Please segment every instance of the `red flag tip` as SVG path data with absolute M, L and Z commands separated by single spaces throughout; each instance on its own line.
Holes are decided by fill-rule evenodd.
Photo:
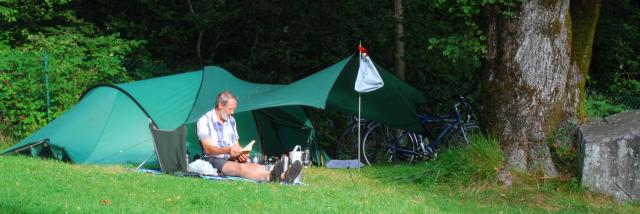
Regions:
M 362 45 L 358 45 L 358 51 L 362 54 L 367 55 L 367 51 Z

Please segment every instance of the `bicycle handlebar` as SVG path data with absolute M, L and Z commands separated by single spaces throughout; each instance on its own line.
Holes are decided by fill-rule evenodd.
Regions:
M 420 114 L 418 115 L 419 119 L 422 124 L 425 124 L 431 121 L 437 120 L 441 120 L 455 118 L 460 118 L 462 117 L 461 113 L 463 112 L 467 113 L 467 119 L 471 115 L 473 111 L 471 105 L 468 101 L 464 95 L 457 95 L 453 98 L 458 101 L 453 105 L 453 110 L 456 112 L 451 112 L 446 115 L 432 115 Z

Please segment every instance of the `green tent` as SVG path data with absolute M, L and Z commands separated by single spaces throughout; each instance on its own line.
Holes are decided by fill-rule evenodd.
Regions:
M 202 70 L 115 85 L 103 85 L 92 88 L 81 98 L 80 102 L 52 122 L 3 152 L 5 154 L 14 152 L 53 157 L 78 163 L 115 164 L 138 164 L 154 153 L 149 123 L 154 123 L 160 130 L 174 130 L 187 125 L 187 149 L 192 158 L 201 153 L 193 125 L 201 116 L 213 107 L 215 97 L 221 90 L 231 90 L 238 98 L 239 103 L 235 116 L 237 121 L 241 144 L 245 144 L 254 138 L 258 143 L 253 152 L 261 152 L 270 156 L 285 153 L 297 145 L 312 149 L 314 160 L 318 161 L 319 149 L 315 143 L 313 126 L 303 106 L 340 111 L 356 115 L 358 94 L 353 90 L 358 64 L 357 57 L 350 56 L 332 66 L 308 77 L 288 85 L 255 84 L 237 79 L 224 69 L 217 67 L 206 67 Z M 378 67 L 385 84 L 383 88 L 373 92 L 362 94 L 362 117 L 385 123 L 395 127 L 416 130 L 420 129 L 415 110 L 416 105 L 424 101 L 422 94 L 383 69 Z
M 238 79 L 219 67 L 207 67 L 203 70 L 117 85 L 102 85 L 92 88 L 82 97 L 80 102 L 49 124 L 4 152 L 18 151 L 35 155 L 53 156 L 58 159 L 70 160 L 76 163 L 117 164 L 138 164 L 154 153 L 149 123 L 153 123 L 161 130 L 174 130 L 184 125 L 188 126 L 187 146 L 192 158 L 201 153 L 193 125 L 201 115 L 212 108 L 216 94 L 225 89 L 233 91 L 239 98 L 240 104 L 280 86 L 249 83 Z M 298 106 L 285 106 L 242 111 L 236 114 L 242 144 L 254 139 L 262 146 L 254 147 L 254 152 L 263 152 L 274 155 L 293 148 L 296 144 L 306 144 L 311 142 L 313 131 L 312 125 L 302 107 Z M 279 134 L 269 134 L 259 137 L 259 131 L 270 133 L 282 132 L 288 130 L 286 139 L 278 141 L 278 151 L 264 146 L 262 141 L 275 142 Z M 262 127 L 258 130 L 257 124 L 270 124 Z

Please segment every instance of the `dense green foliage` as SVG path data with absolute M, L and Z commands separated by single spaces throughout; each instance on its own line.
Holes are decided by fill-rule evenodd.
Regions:
M 600 19 L 597 25 L 593 49 L 593 55 L 589 75 L 589 86 L 601 90 L 608 90 L 610 93 L 636 97 L 640 96 L 640 41 L 640 8 L 640 1 L 630 0 L 622 0 L 618 1 L 603 1 L 602 3 Z
M 290 0 L 248 1 L 159 1 L 137 0 L 113 5 L 110 0 L 79 1 L 75 6 L 79 16 L 100 26 L 107 32 L 119 32 L 125 38 L 147 41 L 149 50 L 156 59 L 163 60 L 173 67 L 175 72 L 208 64 L 221 65 L 240 77 L 254 82 L 289 83 L 317 71 L 354 52 L 358 42 L 362 42 L 376 62 L 387 68 L 392 68 L 394 48 L 392 6 L 389 1 L 365 0 L 335 2 L 329 1 L 316 1 L 310 2 Z M 509 8 L 515 5 L 516 0 L 485 0 L 481 1 L 405 1 L 404 21 L 406 50 L 407 80 L 431 97 L 447 98 L 465 91 L 472 81 L 474 71 L 480 66 L 481 55 L 486 51 L 482 43 L 485 37 L 479 28 L 478 17 L 482 7 L 491 4 L 505 5 L 505 15 L 509 15 Z
M 28 2 L 21 4 L 10 1 L 5 3 L 10 7 L 0 7 L 4 33 L 0 41 L 0 107 L 0 132 L 9 137 L 23 138 L 48 122 L 45 78 L 45 71 L 48 71 L 50 98 L 50 114 L 53 119 L 75 104 L 85 90 L 94 85 L 101 83 L 115 83 L 128 81 L 132 79 L 121 63 L 132 51 L 141 46 L 142 42 L 122 40 L 117 34 L 105 34 L 97 31 L 93 25 L 76 19 L 72 11 L 57 8 L 67 1 Z M 47 65 L 45 70 L 45 56 Z
M 165 61 L 179 72 L 187 68 L 197 68 L 203 65 L 222 65 L 239 77 L 256 82 L 288 83 L 319 70 L 354 52 L 358 41 L 362 41 L 381 64 L 389 64 L 392 52 L 390 9 L 386 1 L 354 1 L 338 2 L 316 1 L 283 1 L 279 0 L 259 1 L 205 1 L 201 0 L 181 1 L 160 1 L 137 0 L 116 4 L 107 0 L 98 1 L 79 1 L 76 5 L 79 16 L 100 26 L 107 32 L 119 32 L 126 38 L 148 41 L 148 48 L 154 57 Z
M 109 0 L 85 1 L 12 1 L 0 3 L 2 61 L 0 80 L 7 82 L 0 90 L 2 98 L 0 131 L 11 137 L 21 138 L 46 123 L 46 95 L 44 85 L 44 54 L 48 54 L 51 89 L 51 109 L 53 118 L 76 103 L 82 92 L 91 86 L 100 83 L 115 83 L 184 71 L 210 64 L 220 65 L 234 72 L 236 76 L 253 82 L 289 83 L 319 70 L 354 52 L 357 44 L 362 42 L 377 63 L 388 68 L 393 64 L 393 27 L 392 6 L 388 1 L 306 2 L 286 0 L 256 1 L 160 1 L 138 0 L 114 3 Z M 406 1 L 404 15 L 407 71 L 407 81 L 432 97 L 446 98 L 462 93 L 469 88 L 484 51 L 482 31 L 479 30 L 477 18 L 482 7 L 491 4 L 502 4 L 508 9 L 516 0 L 480 1 Z M 449 104 L 435 106 L 430 102 L 429 109 L 441 110 L 448 109 Z
M 585 106 L 588 117 L 605 117 L 628 109 L 640 109 L 640 43 L 636 42 L 640 40 L 640 2 L 631 0 L 623 0 L 619 1 L 603 1 L 594 39 L 593 51 L 587 84 L 588 90 Z
M 6 48 L 0 49 L 0 80 L 3 84 L 0 88 L 0 109 L 3 113 L 0 128 L 6 133 L 12 133 L 17 137 L 23 137 L 27 135 L 48 122 L 46 100 L 44 60 L 45 52 L 47 56 L 50 97 L 50 111 L 53 119 L 74 104 L 86 89 L 96 84 L 128 81 L 130 79 L 119 61 L 137 44 L 118 39 L 116 35 L 106 36 L 93 36 L 67 29 L 59 29 L 46 36 L 39 34 L 30 36 L 24 45 L 19 48 L 13 49 Z

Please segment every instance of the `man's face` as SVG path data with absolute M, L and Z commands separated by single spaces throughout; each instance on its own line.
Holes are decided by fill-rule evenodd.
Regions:
M 233 115 L 235 110 L 237 106 L 237 102 L 235 99 L 231 99 L 225 104 L 227 105 L 219 105 L 220 115 L 222 120 L 227 121 L 231 115 Z

